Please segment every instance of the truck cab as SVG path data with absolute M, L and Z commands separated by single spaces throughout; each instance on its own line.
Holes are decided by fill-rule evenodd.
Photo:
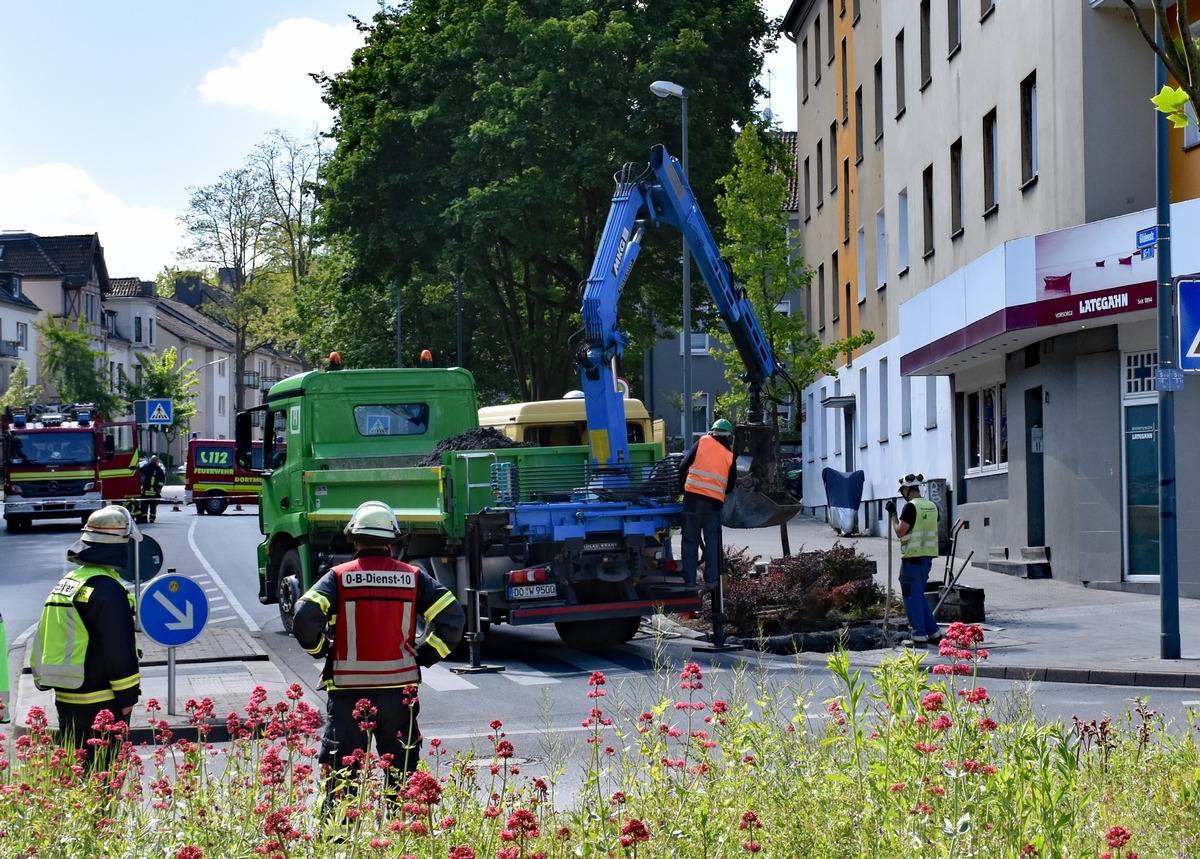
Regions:
M 263 445 L 261 441 L 252 442 L 250 470 L 237 466 L 235 441 L 231 439 L 203 439 L 194 437 L 189 440 L 185 477 L 185 504 L 196 506 L 198 514 L 221 515 L 230 504 L 257 504 L 261 485 L 262 456 Z

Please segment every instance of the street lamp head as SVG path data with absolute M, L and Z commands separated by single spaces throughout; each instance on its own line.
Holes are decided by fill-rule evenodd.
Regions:
M 688 97 L 689 93 L 688 89 L 670 81 L 660 80 L 653 82 L 650 86 L 650 91 L 661 98 L 672 97 L 683 99 Z

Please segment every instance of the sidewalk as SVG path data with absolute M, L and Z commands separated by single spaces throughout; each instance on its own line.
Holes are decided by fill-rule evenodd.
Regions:
M 985 643 L 991 657 L 980 665 L 979 676 L 1009 679 L 1200 689 L 1200 601 L 1183 598 L 1178 602 L 1182 659 L 1162 660 L 1159 596 L 1097 589 L 1051 579 L 1026 579 L 995 572 L 971 565 L 965 569 L 957 583 L 984 590 Z M 888 541 L 886 537 L 839 537 L 828 523 L 801 514 L 787 524 L 791 552 L 829 549 L 838 541 L 877 561 L 877 582 L 886 589 L 888 574 Z M 724 542 L 728 548 L 748 547 L 750 555 L 761 555 L 763 560 L 782 554 L 778 528 L 751 530 L 725 529 Z M 893 651 L 860 651 L 851 656 L 855 665 L 872 666 Z M 899 540 L 892 540 L 892 589 L 898 593 Z M 935 558 L 930 581 L 941 582 L 947 558 Z M 931 646 L 927 663 L 943 661 Z M 824 664 L 824 658 L 814 654 L 801 660 Z M 955 573 L 965 559 L 957 558 Z

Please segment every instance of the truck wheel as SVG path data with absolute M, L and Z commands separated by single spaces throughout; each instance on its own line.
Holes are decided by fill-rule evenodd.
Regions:
M 217 490 L 212 490 L 202 498 L 202 504 L 201 511 L 210 515 L 220 515 L 227 509 L 228 501 L 225 495 Z
M 292 548 L 284 554 L 279 567 L 277 582 L 277 591 L 279 612 L 284 629 L 288 634 L 292 632 L 296 606 L 301 594 L 302 570 L 299 552 Z
M 31 530 L 32 519 L 29 517 L 16 515 L 6 518 L 6 527 L 9 532 L 16 533 Z
M 561 640 L 570 647 L 581 650 L 592 650 L 612 647 L 627 643 L 637 634 L 641 618 L 635 616 L 582 621 L 562 622 L 554 623 Z

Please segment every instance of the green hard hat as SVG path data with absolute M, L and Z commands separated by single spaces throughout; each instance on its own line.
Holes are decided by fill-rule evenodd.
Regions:
M 721 418 L 714 422 L 709 433 L 725 433 L 733 435 L 733 427 L 727 419 Z

